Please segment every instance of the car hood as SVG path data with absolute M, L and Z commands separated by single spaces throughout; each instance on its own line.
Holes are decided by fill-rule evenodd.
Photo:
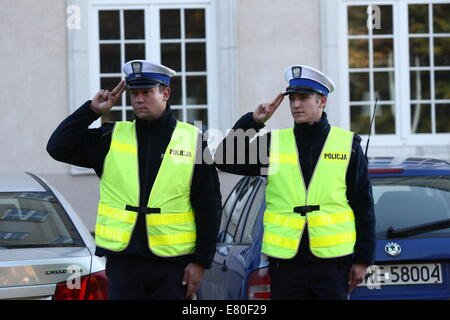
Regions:
M 376 263 L 384 262 L 388 263 L 395 262 L 400 262 L 406 260 L 443 260 L 450 259 L 450 252 L 448 249 L 450 246 L 450 239 L 446 238 L 434 238 L 432 239 L 397 239 L 377 240 L 376 257 Z M 386 253 L 385 249 L 388 244 L 398 245 L 400 249 L 400 253 L 396 256 L 392 256 Z

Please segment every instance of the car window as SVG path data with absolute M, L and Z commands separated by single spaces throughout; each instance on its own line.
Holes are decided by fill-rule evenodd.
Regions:
M 7 248 L 54 247 L 69 246 L 80 246 L 84 245 L 81 238 L 61 205 L 53 194 L 49 192 L 26 192 L 22 193 L 0 193 L 0 247 Z
M 259 185 L 257 190 L 253 196 L 251 201 L 250 206 L 246 220 L 243 229 L 241 243 L 251 243 L 255 238 L 255 233 L 257 229 L 256 226 L 256 220 L 259 212 L 261 208 L 262 203 L 264 200 L 265 192 L 264 183 L 261 182 Z
M 401 177 L 372 178 L 373 191 L 376 219 L 376 231 L 378 239 L 386 239 L 386 232 L 390 226 L 395 230 L 413 227 L 420 225 L 447 219 L 450 219 L 450 177 L 446 176 L 404 176 Z M 450 237 L 450 228 L 443 229 L 420 234 L 409 237 L 412 238 Z
M 223 204 L 221 223 L 219 230 L 219 237 L 218 242 L 221 243 L 223 242 L 226 229 L 229 219 L 231 213 L 237 198 L 238 198 L 240 191 L 244 184 L 248 183 L 248 178 L 244 177 L 237 183 L 228 197 L 224 205 Z
M 247 203 L 254 191 L 258 185 L 260 180 L 256 177 L 250 177 L 247 183 L 242 187 L 240 191 L 229 220 L 226 232 L 225 233 L 224 243 L 228 244 L 235 243 L 235 238 L 240 221 L 244 221 L 245 215 L 248 210 Z

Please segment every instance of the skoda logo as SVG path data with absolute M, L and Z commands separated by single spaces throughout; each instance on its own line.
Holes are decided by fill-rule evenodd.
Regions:
M 400 255 L 401 251 L 401 248 L 399 244 L 394 242 L 389 242 L 391 243 L 387 243 L 385 247 L 385 252 L 389 255 L 394 257 Z

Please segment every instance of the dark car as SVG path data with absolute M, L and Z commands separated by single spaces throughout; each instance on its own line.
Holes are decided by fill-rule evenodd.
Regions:
M 370 158 L 369 172 L 372 183 L 375 207 L 377 244 L 375 265 L 369 267 L 365 282 L 358 286 L 351 295 L 350 299 L 450 299 L 450 165 L 447 161 L 415 158 L 402 159 L 386 158 Z M 262 221 L 265 208 L 265 179 L 260 177 L 244 177 L 236 185 L 224 205 L 221 225 L 217 248 L 212 267 L 206 273 L 198 294 L 199 299 L 270 299 L 270 281 L 267 257 L 260 252 L 263 232 Z

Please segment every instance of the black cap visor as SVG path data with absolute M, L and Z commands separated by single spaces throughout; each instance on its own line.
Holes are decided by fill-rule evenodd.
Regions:
M 288 95 L 292 93 L 296 93 L 313 94 L 318 94 L 323 95 L 325 94 L 321 91 L 317 89 L 309 87 L 299 87 L 301 86 L 292 87 L 290 86 L 286 88 L 286 92 L 282 94 L 284 95 Z
M 155 87 L 159 85 L 166 85 L 162 81 L 155 79 L 143 78 L 140 78 L 136 79 L 127 79 L 126 81 L 128 90 L 129 89 L 152 88 Z

